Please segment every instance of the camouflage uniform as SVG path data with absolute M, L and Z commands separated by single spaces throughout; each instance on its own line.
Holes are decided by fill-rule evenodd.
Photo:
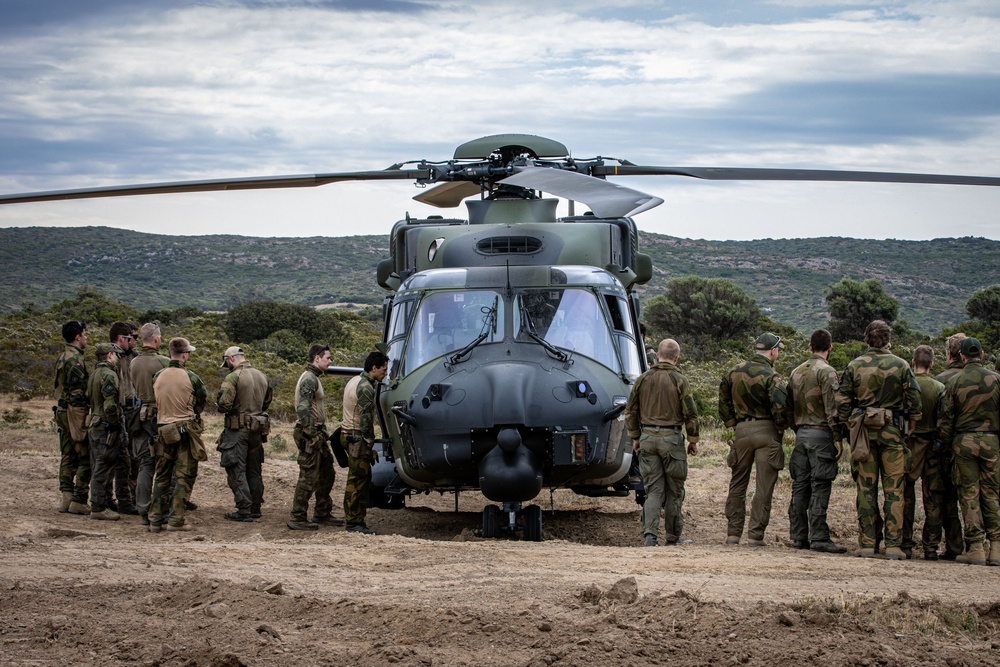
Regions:
M 625 410 L 626 427 L 631 438 L 640 440 L 638 455 L 640 470 L 646 493 L 642 514 L 643 534 L 657 537 L 660 518 L 660 508 L 664 507 L 665 540 L 666 544 L 677 543 L 683 530 L 682 506 L 688 469 L 683 426 L 691 443 L 696 444 L 699 439 L 697 415 L 693 394 L 686 378 L 672 362 L 660 361 L 639 377 L 634 385 Z
M 1000 375 L 984 367 L 981 359 L 969 359 L 964 368 L 949 379 L 945 394 L 945 412 L 941 427 L 942 441 L 951 445 L 955 456 L 952 478 L 959 490 L 959 497 L 964 527 L 964 537 L 967 548 L 982 543 L 984 538 L 996 545 L 1000 539 L 1000 474 L 998 433 L 1000 426 Z
M 911 454 L 911 466 L 904 483 L 904 515 L 902 533 L 902 549 L 914 548 L 915 495 L 917 478 L 921 480 L 922 497 L 925 516 L 922 532 L 922 547 L 925 553 L 936 552 L 942 538 L 942 521 L 943 489 L 941 472 L 944 449 L 939 438 L 939 421 L 944 413 L 944 385 L 923 371 L 915 374 L 921 393 L 921 417 L 908 441 Z M 956 516 L 958 510 L 953 506 Z
M 159 354 L 157 349 L 144 346 L 130 365 L 129 374 L 134 387 L 137 400 L 140 404 L 137 419 L 128 422 L 133 457 L 138 461 L 138 473 L 136 481 L 135 500 L 140 515 L 148 515 L 151 504 L 152 483 L 157 461 L 153 443 L 156 436 L 156 401 L 153 389 L 153 378 L 157 372 L 169 366 L 169 358 Z
M 114 489 L 119 508 L 123 510 L 127 507 L 134 505 L 135 486 L 137 477 L 133 473 L 133 468 L 137 469 L 131 453 L 131 445 L 128 425 L 135 422 L 138 412 L 135 390 L 130 373 L 130 363 L 137 356 L 134 350 L 118 352 L 119 402 L 123 417 L 123 429 L 118 438 L 118 454 L 114 477 Z
M 963 531 L 959 514 L 959 491 L 953 479 L 954 452 L 949 443 L 941 440 L 941 447 L 932 450 L 925 459 L 924 485 L 930 484 L 932 492 L 930 505 L 924 491 L 925 531 L 928 522 L 938 526 L 943 532 L 943 536 L 939 533 L 924 536 L 925 548 L 929 536 L 935 544 L 944 538 L 946 547 L 946 557 L 953 557 L 962 554 L 965 548 Z M 947 387 L 948 380 L 964 367 L 962 360 L 950 362 L 945 370 L 934 378 Z M 943 419 L 943 412 L 937 416 Z
M 839 428 L 836 403 L 836 393 L 840 387 L 837 373 L 822 356 L 814 353 L 811 358 L 794 369 L 788 381 L 786 414 L 796 433 L 796 440 L 789 464 L 789 471 L 792 478 L 792 495 L 789 506 L 790 538 L 796 542 L 830 542 L 830 532 L 826 518 L 833 481 L 837 475 L 839 453 L 833 439 Z
M 308 507 L 310 499 L 315 495 L 314 513 L 318 518 L 331 516 L 332 504 L 331 491 L 335 481 L 333 458 L 325 428 L 324 390 L 319 379 L 323 372 L 317 367 L 309 363 L 296 384 L 294 395 L 297 419 L 293 432 L 293 437 L 299 450 L 298 458 L 299 474 L 294 492 L 291 514 L 291 521 L 303 523 L 308 522 Z
M 903 440 L 902 422 L 918 415 L 920 404 L 920 390 L 913 373 L 906 361 L 892 354 L 887 349 L 869 347 L 865 353 L 849 363 L 842 377 L 837 399 L 839 416 L 845 423 L 854 415 L 872 414 L 865 426 L 871 451 L 867 459 L 852 462 L 852 473 L 857 483 L 857 507 L 859 526 L 859 548 L 874 549 L 876 543 L 878 507 L 878 484 L 881 475 L 884 496 L 883 515 L 886 548 L 902 546 L 904 476 L 909 468 L 910 453 Z M 883 423 L 877 427 L 871 423 Z
M 758 354 L 751 359 L 738 364 L 723 377 L 719 389 L 719 413 L 727 427 L 735 427 L 735 434 L 727 461 L 733 471 L 726 506 L 729 538 L 739 538 L 742 534 L 746 518 L 746 494 L 752 467 L 756 463 L 756 488 L 752 503 L 747 536 L 753 540 L 762 541 L 769 521 L 773 491 L 779 472 L 784 466 L 784 454 L 781 444 L 782 434 L 785 427 L 784 407 L 786 390 L 781 377 L 774 372 L 772 362 L 765 356 Z
M 348 454 L 349 465 L 344 500 L 345 522 L 350 526 L 365 525 L 372 475 L 375 409 L 375 381 L 367 372 L 363 372 L 352 379 L 345 385 L 343 408 L 342 443 Z
M 89 378 L 88 393 L 90 400 L 90 425 L 88 432 L 92 473 L 90 493 L 91 513 L 99 513 L 105 510 L 111 497 L 111 485 L 119 455 L 119 442 L 121 437 L 122 421 L 118 402 L 119 386 L 119 379 L 116 365 L 108 361 L 99 361 Z
M 168 367 L 157 372 L 153 378 L 153 388 L 157 406 L 157 420 L 158 434 L 156 445 L 158 458 L 153 481 L 152 496 L 149 518 L 151 526 L 160 526 L 166 521 L 171 526 L 184 526 L 186 505 L 197 476 L 199 452 L 204 452 L 204 445 L 201 439 L 201 414 L 207 401 L 207 393 L 203 383 L 197 374 L 186 369 L 179 360 L 171 359 Z M 182 430 L 181 441 L 170 444 L 165 442 L 164 427 L 173 425 Z M 165 512 L 165 497 L 175 475 L 176 481 L 170 499 L 169 517 Z
M 264 432 L 270 419 L 265 413 L 272 401 L 272 391 L 266 376 L 244 360 L 235 366 L 222 382 L 216 400 L 218 412 L 225 414 L 224 429 L 220 435 L 218 448 L 221 453 L 220 465 L 226 469 L 228 484 L 233 493 L 237 511 L 241 514 L 260 514 L 264 490 L 262 472 Z
M 59 484 L 59 491 L 72 493 L 72 500 L 77 503 L 87 504 L 92 471 L 91 471 L 88 440 L 74 441 L 69 426 L 67 410 L 71 408 L 85 410 L 89 407 L 87 396 L 88 375 L 83 350 L 71 344 L 67 344 L 64 353 L 56 360 L 55 377 L 55 398 L 58 404 L 54 407 L 55 419 L 58 430 L 60 447 Z

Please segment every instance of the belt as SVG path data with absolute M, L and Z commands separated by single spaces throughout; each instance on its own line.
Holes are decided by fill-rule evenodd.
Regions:
M 680 432 L 682 428 L 680 425 L 663 426 L 657 425 L 652 425 L 642 424 L 642 430 L 667 430 Z
M 737 424 L 738 423 L 753 421 L 773 421 L 773 419 L 768 417 L 761 417 L 747 416 L 737 420 Z

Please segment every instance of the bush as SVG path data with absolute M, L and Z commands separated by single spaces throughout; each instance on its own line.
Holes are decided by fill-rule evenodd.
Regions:
M 899 314 L 899 305 L 897 300 L 885 292 L 881 282 L 875 279 L 870 279 L 860 282 L 845 278 L 830 287 L 825 296 L 830 316 L 829 329 L 835 341 L 844 342 L 854 340 L 863 340 L 866 327 L 874 320 L 882 319 L 891 325 Z

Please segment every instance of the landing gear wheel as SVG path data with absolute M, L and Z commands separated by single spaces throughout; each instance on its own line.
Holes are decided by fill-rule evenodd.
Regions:
M 532 505 L 524 509 L 523 513 L 524 527 L 524 540 L 538 542 L 542 541 L 542 508 L 537 505 Z
M 488 539 L 496 538 L 499 533 L 499 508 L 494 505 L 488 505 L 483 509 L 482 532 L 482 537 Z

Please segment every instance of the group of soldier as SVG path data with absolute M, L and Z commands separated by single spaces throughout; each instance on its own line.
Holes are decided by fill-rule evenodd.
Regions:
M 86 361 L 87 332 L 85 323 L 71 320 L 61 327 L 66 347 L 56 362 L 54 415 L 60 441 L 59 512 L 117 521 L 121 514 L 138 515 L 151 533 L 192 531 L 185 514 L 198 507 L 189 499 L 201 463 L 209 458 L 203 439 L 202 415 L 208 401 L 204 382 L 185 365 L 195 349 L 186 338 L 172 338 L 167 345 L 168 357 L 160 354 L 161 332 L 157 324 L 112 323 L 108 342 L 96 345 L 94 370 L 88 373 Z M 385 377 L 388 359 L 379 351 L 367 355 L 363 372 L 345 386 L 343 424 L 331 437 L 326 431 L 323 387 L 320 380 L 331 363 L 329 346 L 313 345 L 308 352 L 307 366 L 296 384 L 294 398 L 297 420 L 293 434 L 298 450 L 299 474 L 287 527 L 293 530 L 317 530 L 320 525 L 344 526 L 349 532 L 372 533 L 365 522 L 374 446 L 374 386 Z M 221 367 L 228 370 L 217 395 L 216 410 L 225 416 L 217 446 L 236 509 L 223 515 L 226 520 L 249 523 L 261 517 L 264 502 L 263 447 L 270 431 L 271 387 L 265 374 L 251 366 L 240 346 L 230 346 L 223 354 Z M 333 518 L 334 449 L 343 454 L 348 472 L 344 502 L 345 519 Z M 313 501 L 312 517 L 307 511 Z
M 935 378 L 929 375 L 935 352 L 926 344 L 916 347 L 911 364 L 890 352 L 892 331 L 886 322 L 875 319 L 865 330 L 866 352 L 849 363 L 841 375 L 827 362 L 833 344 L 829 331 L 818 329 L 810 337 L 811 357 L 793 370 L 786 383 L 773 368 L 784 345 L 778 336 L 766 332 L 756 339 L 754 355 L 726 372 L 719 386 L 719 416 L 734 432 L 727 461 L 732 473 L 726 505 L 727 545 L 739 545 L 746 526 L 749 547 L 764 547 L 775 484 L 786 460 L 782 444 L 784 429 L 793 428 L 796 440 L 788 463 L 793 489 L 789 506 L 790 540 L 795 548 L 842 554 L 848 549 L 832 540 L 826 515 L 841 454 L 849 456 L 857 494 L 858 544 L 854 556 L 905 559 L 913 557 L 916 481 L 920 480 L 925 518 L 920 542 L 924 560 L 952 560 L 971 564 L 1000 565 L 1000 444 L 1000 375 L 984 366 L 982 344 L 960 332 L 947 339 L 947 369 Z M 624 414 L 645 486 L 642 520 L 645 545 L 657 546 L 660 510 L 663 509 L 666 544 L 691 543 L 682 538 L 682 506 L 688 454 L 697 454 L 698 425 L 693 393 L 677 366 L 681 350 L 675 340 L 665 339 L 656 352 L 656 363 L 635 383 Z M 756 484 L 747 525 L 745 500 L 752 468 L 756 467 Z M 878 502 L 880 482 L 883 498 L 881 509 Z

